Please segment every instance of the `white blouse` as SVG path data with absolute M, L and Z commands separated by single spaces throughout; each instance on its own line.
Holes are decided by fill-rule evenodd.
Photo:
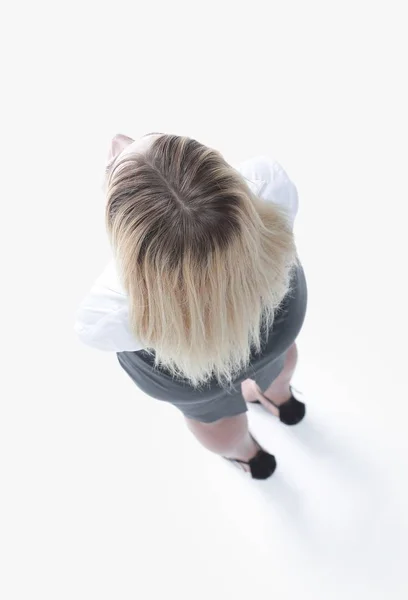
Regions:
M 75 330 L 82 342 L 98 349 L 116 352 L 141 350 L 143 346 L 132 333 L 129 326 L 129 308 L 127 295 L 121 284 L 113 261 L 111 261 L 97 280 L 80 306 L 76 316 Z M 257 157 L 241 164 L 237 169 L 246 180 L 252 191 L 259 197 L 268 202 L 273 202 L 284 207 L 293 226 L 298 207 L 298 194 L 295 186 L 279 163 L 266 157 Z

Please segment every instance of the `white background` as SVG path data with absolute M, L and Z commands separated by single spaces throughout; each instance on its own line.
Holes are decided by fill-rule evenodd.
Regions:
M 347 599 L 407 598 L 407 472 L 406 303 L 407 105 L 406 23 L 403 2 L 294 2 L 144 3 L 20 3 L 3 9 L 1 40 L 2 79 L 1 108 L 1 298 L 0 535 L 2 600 L 114 600 L 170 598 Z M 299 341 L 300 361 L 295 383 L 303 391 L 309 408 L 307 421 L 295 428 L 285 428 L 257 407 L 250 411 L 251 430 L 278 459 L 279 469 L 270 481 L 258 484 L 198 446 L 173 408 L 142 396 L 118 365 L 115 357 L 80 346 L 73 333 L 74 311 L 110 255 L 104 231 L 101 185 L 109 138 L 118 131 L 136 137 L 151 131 L 186 134 L 221 150 L 232 164 L 258 154 L 271 154 L 281 162 L 300 189 L 300 211 L 296 225 L 297 243 L 309 282 L 309 313 Z

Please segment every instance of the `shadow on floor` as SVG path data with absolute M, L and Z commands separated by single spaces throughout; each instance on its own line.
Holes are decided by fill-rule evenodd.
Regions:
M 393 571 L 403 561 L 399 540 L 407 533 L 405 519 L 396 503 L 385 464 L 374 458 L 382 454 L 376 449 L 370 448 L 371 453 L 362 453 L 363 441 L 340 426 L 336 428 L 318 423 L 309 418 L 298 426 L 284 432 L 310 460 L 311 485 L 300 488 L 296 483 L 296 476 L 291 480 L 288 475 L 278 470 L 268 482 L 259 482 L 259 492 L 271 510 L 277 512 L 297 542 L 340 577 L 345 577 L 363 584 L 373 577 L 378 578 L 378 586 L 382 581 L 389 582 Z

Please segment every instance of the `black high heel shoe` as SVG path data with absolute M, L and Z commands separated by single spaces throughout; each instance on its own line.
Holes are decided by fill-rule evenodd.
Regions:
M 242 469 L 250 473 L 253 479 L 264 480 L 270 477 L 276 469 L 277 463 L 275 457 L 267 452 L 259 446 L 258 442 L 251 436 L 253 440 L 259 448 L 257 454 L 247 462 L 238 459 L 228 458 L 224 457 L 229 461 L 235 463 L 239 466 L 241 465 L 245 465 L 249 466 L 249 471 Z
M 267 398 L 262 394 L 263 399 L 273 405 L 279 412 L 279 418 L 281 422 L 285 424 L 290 426 L 295 425 L 302 421 L 305 416 L 306 412 L 306 407 L 304 403 L 296 399 L 293 395 L 292 388 L 291 388 L 291 397 L 285 402 L 279 406 L 275 405 L 271 400 Z M 262 404 L 259 400 L 252 402 L 258 404 Z

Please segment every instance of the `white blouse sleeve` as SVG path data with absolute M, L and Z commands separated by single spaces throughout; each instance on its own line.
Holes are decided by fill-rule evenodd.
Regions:
M 267 202 L 272 202 L 283 207 L 288 214 L 290 221 L 293 226 L 298 210 L 298 195 L 297 188 L 281 165 L 276 161 L 270 158 L 261 156 L 248 160 L 241 164 L 238 170 L 246 179 L 255 184 L 257 195 Z
M 129 322 L 129 313 L 128 298 L 121 290 L 114 272 L 114 265 L 111 263 L 95 283 L 86 297 L 81 304 L 76 315 L 75 330 L 81 341 L 88 345 L 101 350 L 118 352 L 125 351 L 134 351 L 142 349 L 143 345 L 135 338 L 130 329 Z

